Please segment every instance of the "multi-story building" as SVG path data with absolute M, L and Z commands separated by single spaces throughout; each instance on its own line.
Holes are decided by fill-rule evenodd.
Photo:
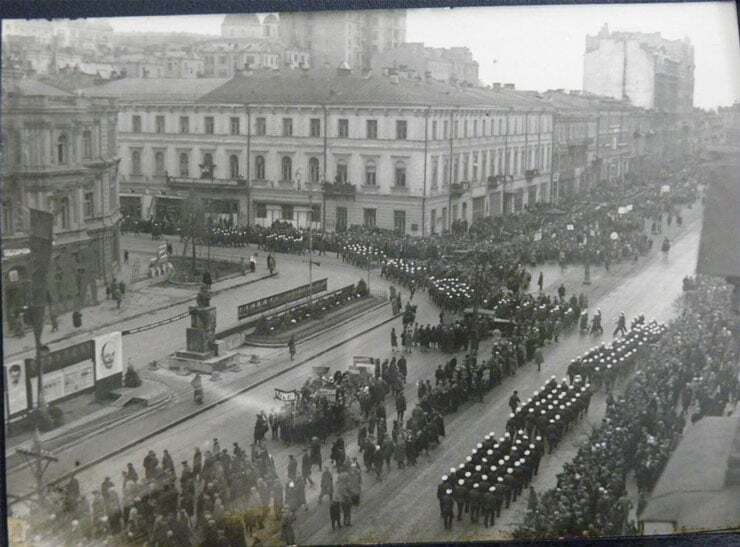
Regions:
M 345 63 L 353 69 L 369 68 L 372 57 L 376 54 L 398 46 L 406 41 L 406 14 L 404 10 L 384 11 L 380 10 L 362 11 L 348 10 L 333 12 L 315 12 L 285 13 L 280 16 L 279 32 L 284 42 L 289 46 L 307 50 L 311 57 L 312 65 L 318 67 L 335 67 Z
M 394 48 L 375 54 L 371 60 L 372 69 L 380 73 L 387 69 L 396 69 L 400 71 L 409 73 L 411 77 L 430 77 L 436 80 L 447 82 L 454 80 L 475 86 L 479 86 L 478 69 L 478 63 L 473 59 L 472 54 L 468 48 L 439 48 L 425 47 L 423 43 L 404 43 Z
M 552 108 L 541 99 L 510 88 L 488 89 L 461 88 L 432 81 L 410 81 L 393 76 L 363 76 L 341 69 L 332 71 L 257 71 L 248 78 L 236 78 L 190 101 L 168 102 L 166 93 L 145 101 L 135 85 L 147 80 L 111 82 L 90 91 L 119 97 L 121 180 L 128 212 L 146 218 L 173 213 L 192 190 L 210 200 L 210 213 L 227 216 L 239 224 L 269 224 L 280 219 L 304 228 L 313 219 L 314 226 L 341 231 L 352 225 L 376 226 L 414 235 L 442 232 L 454 221 L 521 210 L 525 205 L 550 200 L 553 118 Z
M 106 98 L 82 97 L 33 80 L 15 78 L 4 70 L 2 96 L 2 140 L 4 149 L 2 171 L 2 231 L 3 317 L 12 322 L 30 298 L 29 230 L 30 208 L 54 213 L 54 250 L 49 281 L 50 298 L 59 313 L 84 306 L 96 300 L 96 279 L 111 280 L 117 271 L 119 262 L 119 212 L 116 145 L 117 108 L 113 100 Z
M 611 32 L 606 24 L 596 36 L 587 35 L 584 62 L 584 91 L 621 100 L 626 99 L 636 106 L 673 113 L 691 111 L 693 107 L 694 73 L 694 50 L 688 38 L 681 40 L 668 40 L 661 37 L 660 33 Z
M 636 170 L 637 165 L 646 154 L 645 141 L 648 137 L 648 116 L 645 110 L 632 106 L 628 102 L 589 94 L 574 90 L 567 93 L 561 89 L 545 92 L 544 99 L 556 110 L 555 121 L 553 170 L 557 173 L 553 188 L 553 195 L 559 199 L 564 199 L 594 184 L 605 182 L 609 183 L 622 182 L 627 174 Z

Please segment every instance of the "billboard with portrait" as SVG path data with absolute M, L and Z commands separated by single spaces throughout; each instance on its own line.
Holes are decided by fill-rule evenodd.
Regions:
M 8 415 L 11 416 L 28 410 L 29 405 L 26 376 L 26 367 L 24 362 L 18 361 L 19 362 L 4 363 L 4 372 L 5 376 L 4 381 L 6 389 L 5 394 L 7 402 Z
M 95 382 L 100 380 L 123 372 L 122 343 L 121 331 L 118 331 L 94 338 L 95 352 Z

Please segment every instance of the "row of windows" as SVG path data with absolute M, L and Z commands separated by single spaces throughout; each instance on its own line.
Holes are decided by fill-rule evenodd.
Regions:
M 378 133 L 377 120 L 366 120 L 366 139 L 378 139 Z M 321 118 L 316 118 L 310 119 L 309 132 L 309 137 L 321 137 Z M 337 136 L 341 138 L 349 138 L 349 119 L 339 119 L 337 126 Z M 255 121 L 256 136 L 267 136 L 267 119 L 263 117 L 257 117 Z M 403 140 L 407 139 L 407 122 L 403 120 L 396 120 L 396 139 Z M 282 136 L 290 137 L 294 135 L 292 118 L 282 118 Z M 204 116 L 204 134 L 215 134 L 215 120 L 213 116 Z M 166 133 L 166 119 L 164 115 L 156 115 L 155 120 L 155 133 Z M 190 116 L 180 116 L 179 121 L 179 133 L 184 134 L 190 133 Z M 240 117 L 230 117 L 230 135 L 240 135 Z M 142 133 L 142 123 L 140 115 L 132 115 L 132 133 Z
M 52 154 L 58 165 L 67 165 L 72 161 L 70 157 L 70 140 L 65 132 L 59 135 L 56 141 L 52 146 Z M 93 147 L 92 132 L 89 130 L 84 130 L 82 136 L 82 159 L 93 159 Z
M 549 144 L 529 147 L 525 151 L 524 147 L 515 147 L 508 149 L 498 148 L 494 150 L 460 154 L 453 156 L 452 182 L 469 181 L 477 181 L 483 179 L 486 175 L 486 171 L 490 175 L 521 175 L 524 171 L 532 169 L 542 170 L 550 167 L 551 151 Z M 445 156 L 441 158 L 442 170 L 440 182 L 440 157 L 431 156 L 431 182 L 432 188 L 436 188 L 440 183 L 445 184 L 449 181 L 449 158 Z
M 511 117 L 511 124 L 504 118 L 489 120 L 485 118 L 472 120 L 463 120 L 462 125 L 458 119 L 453 124 L 453 138 L 471 138 L 511 134 L 512 135 L 525 134 L 524 116 Z M 441 128 L 437 120 L 432 120 L 430 140 L 449 139 L 450 120 L 442 121 Z M 349 138 L 356 135 L 350 132 L 350 119 L 341 118 L 337 120 L 337 138 Z M 364 139 L 378 139 L 378 121 L 374 119 L 365 120 Z M 406 140 L 408 136 L 407 120 L 396 120 L 395 135 L 396 140 Z M 281 135 L 285 137 L 298 136 L 294 134 L 293 118 L 286 117 L 282 119 Z M 267 136 L 267 118 L 258 116 L 255 120 L 255 136 Z M 309 124 L 309 137 L 321 137 L 321 118 L 311 118 Z M 167 133 L 166 117 L 158 114 L 155 118 L 155 133 Z M 179 134 L 190 134 L 190 116 L 179 116 Z M 211 116 L 204 116 L 204 134 L 215 134 L 215 118 Z M 230 117 L 229 128 L 231 135 L 240 135 L 240 117 Z M 132 133 L 142 133 L 142 121 L 140 115 L 132 115 Z M 546 133 L 549 127 L 548 118 L 543 118 L 542 133 Z M 530 123 L 530 134 L 537 133 L 537 124 Z
M 500 117 L 492 119 L 485 118 L 469 120 L 455 120 L 452 125 L 452 138 L 472 138 L 489 136 L 530 134 L 547 133 L 551 127 L 550 119 L 546 117 L 542 118 L 531 116 L 515 116 L 510 118 Z M 433 120 L 431 126 L 431 140 L 446 139 L 450 138 L 450 120 L 442 121 L 441 127 L 437 120 Z
M 211 153 L 203 153 L 198 175 L 203 178 L 216 177 L 216 166 Z M 293 158 L 284 155 L 280 160 L 280 181 L 293 181 L 294 177 Z M 377 186 L 377 166 L 375 160 L 367 160 L 364 166 L 364 177 L 363 184 L 369 186 Z M 398 187 L 406 187 L 407 171 L 405 162 L 398 160 L 394 165 L 394 185 Z M 321 179 L 320 162 L 318 158 L 313 157 L 308 160 L 308 183 L 319 183 Z M 186 152 L 181 152 L 178 157 L 178 177 L 191 177 L 190 165 L 191 161 L 190 154 Z M 338 160 L 333 181 L 343 183 L 350 183 L 347 160 Z M 266 158 L 262 155 L 256 155 L 254 161 L 255 179 L 259 181 L 266 180 L 267 166 Z M 161 151 L 154 151 L 154 175 L 163 177 L 166 173 L 165 153 Z M 134 149 L 131 153 L 131 175 L 136 176 L 142 175 L 142 160 L 141 151 Z M 239 156 L 231 154 L 229 158 L 229 178 L 236 179 L 241 178 Z

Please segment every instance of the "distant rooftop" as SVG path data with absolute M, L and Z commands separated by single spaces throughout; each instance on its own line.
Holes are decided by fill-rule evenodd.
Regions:
M 461 87 L 434 81 L 414 80 L 354 72 L 319 68 L 307 70 L 256 71 L 246 76 L 238 76 L 199 99 L 198 103 L 221 104 L 276 104 L 283 105 L 306 104 L 314 105 L 327 104 L 368 105 L 448 106 L 530 109 L 535 110 L 551 110 L 545 102 L 526 92 L 509 89 L 494 90 L 483 88 Z
M 84 95 L 95 97 L 107 97 L 116 98 L 123 102 L 177 103 L 182 102 L 194 102 L 200 97 L 212 91 L 225 83 L 228 79 L 218 78 L 190 79 L 161 78 L 125 78 L 81 90 Z

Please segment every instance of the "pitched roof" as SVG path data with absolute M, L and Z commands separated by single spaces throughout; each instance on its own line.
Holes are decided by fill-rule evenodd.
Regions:
M 63 90 L 59 88 L 34 79 L 26 78 L 21 79 L 14 79 L 7 82 L 3 82 L 3 94 L 10 94 L 30 96 L 72 96 L 72 93 Z
M 672 522 L 678 528 L 697 530 L 720 529 L 737 526 L 740 521 L 740 488 L 725 486 L 728 459 L 738 433 L 740 418 L 736 417 L 706 417 L 690 428 L 669 460 L 651 495 L 645 510 L 640 514 L 639 519 L 644 522 Z
M 124 102 L 174 103 L 181 102 L 194 102 L 200 97 L 219 87 L 228 80 L 221 78 L 187 79 L 165 78 L 124 78 L 101 85 L 83 89 L 82 93 L 87 96 L 116 98 Z
M 312 105 L 331 104 L 354 105 L 427 106 L 511 108 L 537 110 L 551 110 L 545 102 L 525 92 L 510 90 L 493 91 L 489 89 L 468 87 L 458 88 L 441 82 L 400 79 L 395 84 L 389 77 L 374 75 L 363 77 L 355 73 L 342 75 L 337 70 L 323 69 L 308 70 L 257 71 L 245 76 L 238 76 L 199 99 L 198 103 L 219 104 L 241 104 Z

